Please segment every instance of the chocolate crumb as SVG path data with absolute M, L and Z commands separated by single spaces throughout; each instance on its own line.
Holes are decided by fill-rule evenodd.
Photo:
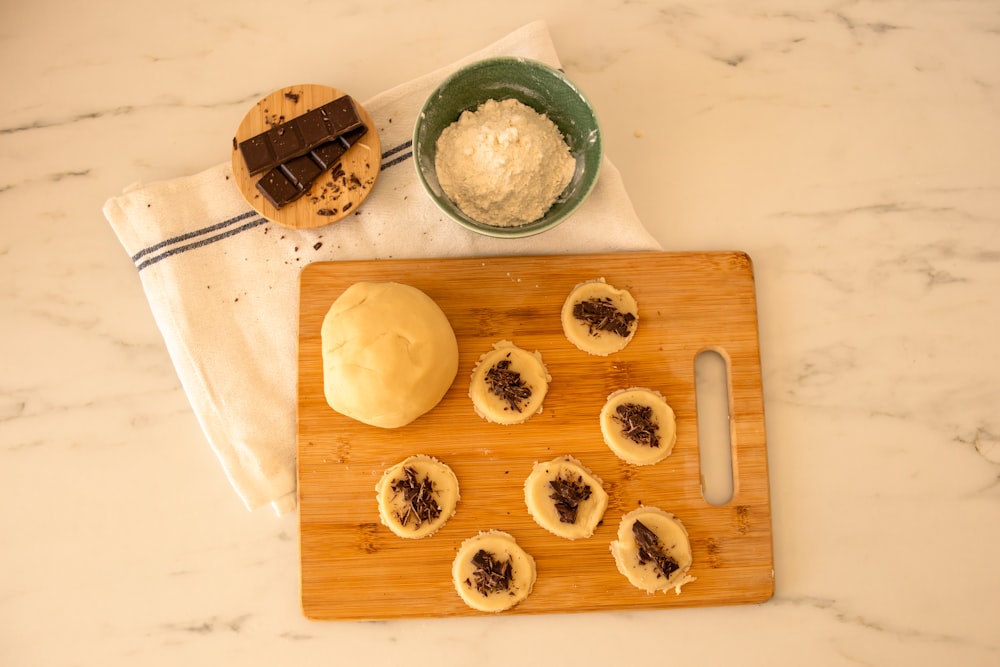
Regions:
M 406 465 L 403 469 L 403 476 L 395 480 L 391 487 L 394 493 L 402 494 L 406 506 L 402 513 L 397 512 L 396 517 L 402 526 L 406 526 L 412 520 L 415 528 L 419 527 L 422 523 L 434 520 L 440 516 L 442 509 L 434 498 L 434 485 L 429 476 L 419 479 L 415 469 Z
M 640 565 L 651 561 L 662 576 L 669 579 L 672 573 L 679 569 L 679 564 L 666 553 L 656 534 L 637 519 L 633 524 L 632 529 L 638 548 L 638 557 Z
M 658 426 L 653 417 L 653 411 L 651 407 L 634 403 L 625 403 L 616 407 L 616 413 L 613 417 L 622 427 L 622 434 L 627 438 L 638 444 L 658 448 L 660 444 L 657 432 Z
M 636 320 L 636 316 L 632 313 L 619 311 L 613 304 L 612 300 L 607 297 L 589 299 L 575 303 L 573 307 L 573 314 L 575 318 L 584 322 L 588 325 L 589 332 L 593 335 L 597 332 L 606 331 L 625 338 L 629 335 L 632 325 Z
M 343 207 L 343 211 L 345 211 L 349 210 L 352 206 L 352 202 L 346 202 Z
M 583 481 L 582 476 L 577 475 L 575 480 L 570 476 L 557 478 L 550 480 L 549 485 L 553 492 L 549 497 L 555 501 L 555 506 L 561 523 L 572 524 L 576 522 L 579 504 L 590 497 L 592 492 L 591 487 Z
M 298 102 L 300 97 L 298 93 L 291 92 L 284 93 L 284 97 L 294 103 Z
M 466 579 L 466 585 L 473 584 L 476 590 L 485 597 L 493 593 L 508 590 L 513 578 L 513 572 L 512 561 L 510 557 L 503 561 L 499 560 L 493 553 L 480 549 L 473 557 L 471 561 L 476 568 L 473 573 L 473 583 Z
M 336 209 L 326 208 L 321 208 L 316 211 L 317 215 L 324 216 L 332 216 L 336 214 Z
M 499 361 L 490 368 L 485 375 L 485 380 L 489 387 L 490 392 L 506 401 L 511 409 L 517 412 L 522 412 L 521 403 L 530 399 L 532 392 L 530 387 L 525 384 L 518 372 L 510 370 L 510 361 L 508 352 L 508 358 Z
M 322 242 L 318 242 L 313 245 L 313 249 L 318 251 L 322 246 Z

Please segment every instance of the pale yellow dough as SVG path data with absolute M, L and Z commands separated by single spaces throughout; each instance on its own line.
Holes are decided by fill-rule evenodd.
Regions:
M 495 343 L 492 350 L 482 355 L 472 373 L 469 394 L 477 414 L 490 422 L 506 425 L 518 424 L 524 422 L 537 412 L 541 411 L 551 378 L 541 356 L 537 351 L 533 353 L 519 348 L 510 341 L 503 340 Z M 523 400 L 516 401 L 514 408 L 508 401 L 492 392 L 487 376 L 491 368 L 503 362 L 510 362 L 507 370 L 518 374 L 522 383 L 530 390 L 530 396 Z
M 584 282 L 575 286 L 566 299 L 561 311 L 561 321 L 565 337 L 578 348 L 583 351 L 596 356 L 606 356 L 624 349 L 636 334 L 639 321 L 638 304 L 629 291 L 608 285 L 603 277 L 598 279 Z M 604 300 L 622 314 L 629 313 L 635 318 L 627 326 L 627 335 L 623 336 L 616 332 L 594 328 L 588 322 L 574 316 L 575 305 L 593 299 Z
M 437 405 L 452 384 L 458 370 L 458 348 L 456 336 L 445 314 L 429 296 L 412 286 L 391 282 L 360 282 L 352 285 L 335 300 L 324 319 L 321 330 L 325 396 L 330 407 L 340 413 L 369 425 L 385 428 L 396 428 L 408 424 Z
M 693 560 L 689 536 L 683 524 L 673 515 L 658 508 L 644 506 L 632 511 L 622 517 L 616 540 L 610 543 L 610 550 L 620 573 L 625 576 L 632 585 L 648 593 L 665 592 L 671 589 L 680 594 L 682 586 L 696 580 L 689 573 Z M 640 564 L 639 550 L 633 531 L 633 525 L 638 520 L 655 534 L 664 553 L 676 562 L 679 567 L 666 578 L 651 560 Z
M 522 548 L 510 534 L 497 530 L 490 530 L 478 534 L 465 540 L 461 545 L 453 562 L 452 573 L 453 582 L 458 594 L 467 605 L 479 611 L 490 612 L 499 612 L 509 609 L 525 599 L 531 593 L 536 577 L 536 568 L 534 558 Z M 511 578 L 507 589 L 482 593 L 475 586 L 477 566 L 472 561 L 480 550 L 489 553 L 493 559 L 504 562 L 509 560 L 511 565 Z
M 558 536 L 571 540 L 591 537 L 601 520 L 608 506 L 608 495 L 603 488 L 603 481 L 572 456 L 567 455 L 545 462 L 536 462 L 524 485 L 525 500 L 528 511 L 539 526 Z M 567 480 L 589 488 L 589 497 L 580 501 L 576 506 L 576 515 L 572 522 L 564 522 L 557 508 L 557 501 L 552 497 L 554 490 L 551 484 L 553 480 Z
M 673 411 L 660 392 L 646 388 L 634 387 L 616 391 L 609 396 L 600 413 L 600 427 L 606 444 L 619 458 L 633 465 L 649 465 L 657 463 L 670 455 L 676 442 L 676 419 Z M 624 426 L 618 414 L 618 406 L 632 404 L 649 407 L 652 412 L 652 422 L 656 424 L 655 432 L 659 445 L 655 447 L 631 439 L 625 433 Z
M 430 536 L 436 532 L 455 514 L 460 497 L 458 480 L 451 468 L 434 457 L 420 454 L 409 457 L 385 470 L 375 488 L 381 522 L 394 533 L 403 538 L 418 539 Z M 420 485 L 429 480 L 432 491 L 431 495 L 439 510 L 438 516 L 422 521 L 413 511 L 413 503 L 406 499 L 404 492 L 393 488 L 399 481 L 407 479 L 407 469 L 412 471 L 414 480 Z

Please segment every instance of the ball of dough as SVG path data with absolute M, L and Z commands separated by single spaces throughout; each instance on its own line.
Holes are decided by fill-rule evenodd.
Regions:
M 326 315 L 321 328 L 325 395 L 329 406 L 339 413 L 369 425 L 384 428 L 396 428 L 408 424 L 437 405 L 450 387 L 458 371 L 458 347 L 455 334 L 447 318 L 438 305 L 423 292 L 411 286 L 392 282 L 359 282 L 352 285 L 337 298 Z

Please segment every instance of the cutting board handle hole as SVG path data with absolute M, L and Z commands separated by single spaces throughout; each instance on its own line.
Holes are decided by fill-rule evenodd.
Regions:
M 697 427 L 702 495 L 708 503 L 718 506 L 725 505 L 732 499 L 734 491 L 730 377 L 728 356 L 722 351 L 715 349 L 705 349 L 695 356 L 695 376 Z

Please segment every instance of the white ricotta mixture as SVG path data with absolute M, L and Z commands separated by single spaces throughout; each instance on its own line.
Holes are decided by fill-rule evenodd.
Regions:
M 467 215 L 477 221 L 494 226 L 507 227 L 523 225 L 540 219 L 563 192 L 573 176 L 576 164 L 563 137 L 553 121 L 515 99 L 511 98 L 500 101 L 489 99 L 474 111 L 464 111 L 459 119 L 443 131 L 436 144 L 435 166 L 439 182 L 445 194 Z

